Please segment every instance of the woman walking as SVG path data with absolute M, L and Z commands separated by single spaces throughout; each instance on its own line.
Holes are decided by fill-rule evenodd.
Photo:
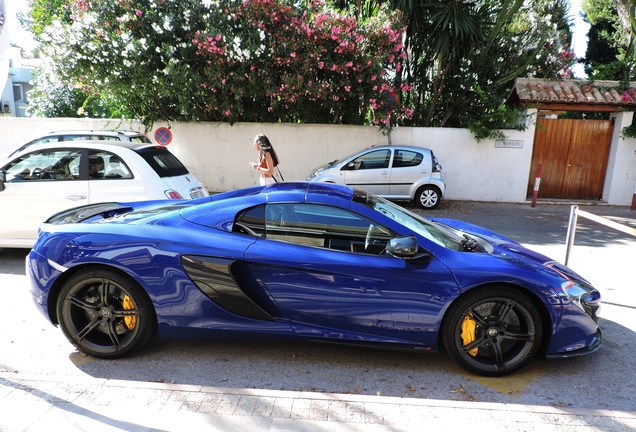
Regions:
M 268 138 L 263 134 L 257 134 L 254 139 L 254 147 L 259 153 L 259 157 L 258 162 L 250 162 L 251 168 L 257 170 L 260 175 L 260 185 L 265 185 L 275 183 L 274 175 L 275 169 L 279 162 L 278 158 Z

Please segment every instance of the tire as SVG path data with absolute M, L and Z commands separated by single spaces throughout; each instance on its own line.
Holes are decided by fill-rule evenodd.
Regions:
M 100 269 L 83 271 L 71 277 L 63 286 L 57 304 L 57 314 L 59 323 L 67 339 L 81 352 L 97 358 L 108 359 L 122 357 L 139 349 L 147 343 L 156 331 L 156 317 L 153 306 L 146 292 L 132 279 L 109 270 Z
M 539 312 L 530 299 L 516 289 L 505 286 L 498 286 L 481 289 L 477 289 L 461 298 L 448 309 L 441 331 L 444 346 L 449 355 L 464 369 L 475 374 L 494 377 L 507 375 L 520 369 L 534 358 L 541 344 L 543 332 L 543 324 Z
M 441 193 L 439 189 L 435 186 L 427 185 L 428 186 L 423 186 L 418 189 L 415 195 L 415 202 L 418 207 L 425 209 L 432 209 L 436 208 L 439 204 L 441 200 Z

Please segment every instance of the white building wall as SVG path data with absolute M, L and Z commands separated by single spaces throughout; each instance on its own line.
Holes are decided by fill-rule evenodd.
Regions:
M 371 145 L 394 144 L 408 144 L 431 148 L 443 166 L 443 175 L 447 185 L 446 199 L 505 202 L 526 202 L 528 180 L 536 174 L 536 167 L 530 167 L 534 134 L 534 122 L 530 121 L 525 131 L 505 131 L 508 140 L 504 143 L 496 143 L 491 140 L 476 142 L 469 130 L 444 128 L 395 128 L 388 137 L 373 127 L 329 125 L 238 123 L 233 126 L 223 123 L 157 123 L 148 134 L 154 142 L 154 131 L 161 127 L 170 127 L 173 138 L 168 147 L 213 193 L 259 184 L 257 174 L 249 168 L 248 162 L 256 160 L 257 154 L 253 147 L 253 138 L 258 133 L 264 133 L 269 137 L 281 160 L 280 168 L 285 180 L 304 180 L 313 168 Z M 143 131 L 143 126 L 137 122 L 120 122 L 116 120 L 75 119 L 0 118 L 0 154 L 50 131 L 76 129 L 128 129 Z M 629 206 L 634 192 L 636 176 L 636 139 L 624 140 L 615 132 L 612 144 L 604 198 L 609 204 Z
M 608 167 L 603 195 L 608 204 L 619 205 L 629 205 L 636 191 L 636 139 L 624 139 L 620 137 L 622 129 L 632 124 L 633 112 L 620 112 L 613 116 L 615 122 L 608 163 Z

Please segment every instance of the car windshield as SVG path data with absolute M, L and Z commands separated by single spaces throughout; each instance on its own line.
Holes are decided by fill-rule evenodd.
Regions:
M 356 189 L 353 200 L 373 209 L 387 216 L 420 235 L 437 244 L 449 249 L 457 250 L 461 250 L 463 237 L 458 232 L 447 227 L 424 218 L 416 214 L 387 200 L 361 190 Z

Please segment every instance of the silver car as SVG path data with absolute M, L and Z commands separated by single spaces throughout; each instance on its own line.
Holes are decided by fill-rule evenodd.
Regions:
M 31 247 L 36 239 L 39 224 L 53 213 L 81 205 L 115 201 L 120 202 L 171 199 L 196 199 L 210 195 L 207 190 L 166 147 L 151 144 L 121 141 L 74 141 L 34 144 L 0 163 L 0 206 L 3 222 L 0 226 L 0 247 Z
M 432 151 L 426 148 L 410 146 L 392 146 L 371 147 L 340 160 L 336 160 L 313 170 L 307 180 L 340 184 L 361 188 L 388 199 L 395 200 L 413 200 L 421 208 L 432 209 L 438 206 L 445 191 L 446 186 L 441 173 L 442 168 Z

